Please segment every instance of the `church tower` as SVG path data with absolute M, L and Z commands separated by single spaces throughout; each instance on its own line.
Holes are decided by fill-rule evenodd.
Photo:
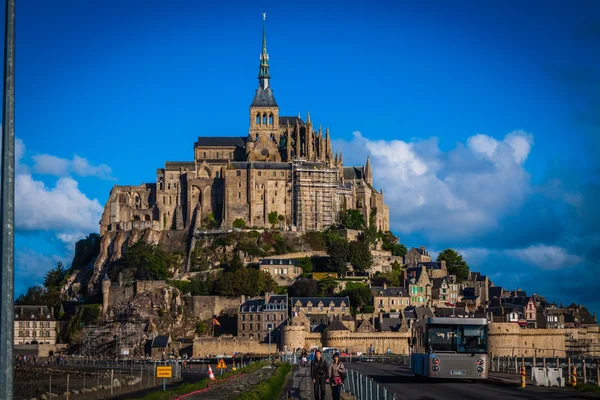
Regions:
M 266 31 L 266 13 L 263 13 L 263 22 L 262 51 L 260 55 L 260 63 L 258 79 L 259 84 L 250 107 L 250 135 L 256 140 L 257 136 L 263 136 L 270 137 L 271 134 L 276 135 L 279 129 L 279 109 L 270 86 L 269 57 L 267 52 Z

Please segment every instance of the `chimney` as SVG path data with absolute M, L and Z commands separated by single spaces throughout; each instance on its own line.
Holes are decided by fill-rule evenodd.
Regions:
M 386 289 L 387 287 L 387 285 L 385 281 L 383 283 L 383 288 Z
M 371 283 L 369 280 L 368 287 L 371 288 L 372 287 Z
M 246 297 L 245 295 L 241 295 L 240 298 L 240 304 L 241 304 L 245 303 Z
M 420 246 L 420 249 L 423 250 L 424 253 L 426 253 L 426 247 L 424 246 Z
M 265 304 L 267 304 L 268 303 L 270 299 L 271 293 L 267 292 L 265 292 Z
M 444 271 L 446 268 L 446 262 L 445 260 L 441 260 L 441 267 Z

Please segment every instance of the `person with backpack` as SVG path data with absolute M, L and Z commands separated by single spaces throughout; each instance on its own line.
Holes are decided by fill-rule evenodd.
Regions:
M 313 387 L 314 395 L 315 400 L 325 400 L 325 386 L 328 381 L 328 367 L 327 363 L 322 357 L 321 350 L 315 350 L 315 357 L 311 364 L 311 378 L 313 383 Z
M 341 362 L 339 353 L 336 352 L 333 357 L 333 361 L 329 367 L 328 376 L 331 382 L 332 396 L 333 400 L 340 400 L 342 385 L 343 387 L 343 382 L 346 375 L 346 370 L 343 363 Z

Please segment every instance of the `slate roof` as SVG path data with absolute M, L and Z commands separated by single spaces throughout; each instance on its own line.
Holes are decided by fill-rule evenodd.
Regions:
M 434 313 L 436 317 L 450 317 L 454 316 L 457 317 L 468 317 L 469 315 L 465 308 L 461 307 L 456 307 L 454 308 L 437 308 Z
M 278 305 L 283 306 L 279 309 L 283 310 L 287 309 L 287 296 L 283 295 L 271 295 L 268 302 L 265 303 L 265 297 L 246 300 L 243 304 L 240 305 L 240 312 L 262 312 L 265 308 L 266 304 L 274 305 Z
M 335 320 L 325 328 L 324 331 L 349 331 L 349 330 L 342 322 L 338 320 Z
M 167 161 L 165 164 L 165 169 L 170 171 L 177 170 L 180 168 L 194 169 L 196 163 L 192 162 L 174 161 Z
M 152 348 L 164 348 L 168 347 L 169 342 L 169 338 L 170 339 L 168 335 L 160 335 L 155 337 L 152 343 Z
M 299 117 L 291 116 L 280 116 L 279 119 L 279 126 L 282 127 L 286 126 L 289 121 L 289 125 L 293 127 L 297 122 L 300 125 L 304 125 L 304 121 Z
M 55 321 L 55 319 L 51 312 L 50 307 L 43 305 L 18 305 L 14 307 L 14 320 L 31 321 Z
M 340 307 L 343 301 L 348 308 L 350 306 L 349 297 L 295 297 L 290 300 L 293 307 L 297 305 L 295 304 L 299 301 L 302 307 L 306 307 L 309 302 L 312 303 L 312 306 L 315 307 L 322 301 L 324 307 L 328 307 L 332 301 L 335 307 Z
M 397 297 L 399 296 L 404 297 L 408 297 L 408 290 L 403 287 L 388 287 L 384 288 L 383 286 L 378 287 L 376 286 L 372 286 L 371 291 L 374 296 L 382 296 L 379 292 L 383 292 L 383 296 L 389 297 Z
M 345 180 L 363 180 L 362 167 L 357 167 L 351 166 L 349 167 L 344 167 L 343 170 L 343 176 Z
M 264 259 L 260 260 L 260 265 L 284 265 L 297 266 L 298 264 L 298 260 L 294 259 L 274 259 L 270 258 L 272 259 Z
M 220 147 L 224 146 L 226 147 L 230 146 L 245 147 L 245 137 L 215 137 L 201 136 L 203 137 L 198 137 L 198 141 L 196 142 L 196 146 L 209 147 Z
M 272 91 L 270 87 L 263 89 L 260 85 L 256 91 L 252 102 L 250 107 L 278 107 Z
M 491 299 L 495 297 L 499 298 L 502 297 L 502 287 L 500 286 L 493 286 L 495 287 L 490 287 L 488 290 L 489 296 Z
M 419 253 L 419 254 L 424 255 L 425 255 L 426 251 L 424 249 L 418 248 L 413 247 L 411 250 L 413 250 L 413 249 Z
M 429 270 L 437 270 L 442 269 L 442 265 L 441 262 L 434 261 L 436 262 L 422 262 L 418 263 L 417 268 L 421 268 L 419 267 L 424 266 Z
M 400 330 L 402 325 L 402 318 L 381 318 L 379 321 L 380 330 L 383 331 L 387 331 L 396 332 Z
M 415 313 L 418 320 L 421 320 L 430 317 L 434 317 L 433 311 L 428 307 L 417 307 L 419 308 L 415 308 Z

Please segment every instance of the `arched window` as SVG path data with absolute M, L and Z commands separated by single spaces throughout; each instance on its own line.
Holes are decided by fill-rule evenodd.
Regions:
M 269 116 L 269 125 L 273 125 L 273 115 L 272 112 Z
M 263 125 L 267 125 L 267 115 L 265 112 L 263 115 Z
M 260 113 L 257 113 L 256 116 L 255 123 L 256 125 L 260 125 Z

